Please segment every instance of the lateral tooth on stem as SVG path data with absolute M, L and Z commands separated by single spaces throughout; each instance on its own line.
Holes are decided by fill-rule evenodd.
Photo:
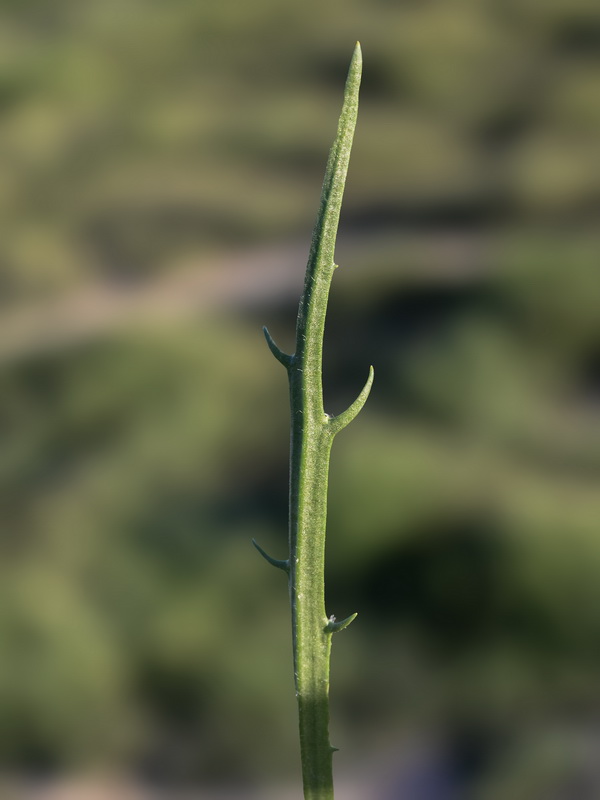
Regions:
M 369 376 L 363 388 L 358 396 L 352 404 L 343 412 L 338 415 L 333 417 L 328 420 L 328 424 L 333 434 L 337 433 L 349 424 L 358 414 L 365 404 L 370 392 L 374 378 L 374 370 L 371 365 L 369 372 Z
M 282 560 L 276 559 L 267 554 L 261 546 L 257 543 L 255 539 L 252 539 L 252 543 L 257 550 L 263 557 L 267 562 L 275 567 L 280 569 L 288 573 L 290 568 L 289 560 Z
M 348 617 L 341 621 L 337 622 L 334 616 L 332 615 L 324 629 L 324 632 L 332 634 L 340 631 L 344 629 L 350 625 L 359 614 L 356 612 Z
M 263 326 L 263 332 L 270 350 L 277 360 L 287 368 L 291 366 L 293 360 L 293 356 L 285 353 L 278 347 L 269 332 L 266 326 Z

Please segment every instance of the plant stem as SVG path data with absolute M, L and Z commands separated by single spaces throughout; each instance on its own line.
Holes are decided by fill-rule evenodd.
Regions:
M 334 252 L 341 205 L 357 114 L 362 61 L 360 46 L 357 42 L 349 71 L 337 134 L 329 156 L 323 186 L 319 211 L 313 235 L 297 322 L 295 355 L 291 356 L 281 352 L 265 328 L 265 335 L 272 353 L 287 368 L 290 388 L 291 426 L 289 536 L 289 560 L 277 562 L 258 548 L 268 561 L 288 572 L 291 604 L 295 681 L 298 704 L 302 769 L 305 800 L 333 800 L 332 753 L 329 737 L 329 668 L 332 634 L 347 626 L 357 614 L 339 623 L 326 615 L 324 593 L 324 570 L 329 458 L 334 436 L 356 416 L 366 401 L 373 379 L 372 367 L 365 386 L 353 404 L 336 418 L 326 414 L 323 407 L 322 374 L 323 337 L 328 296 L 335 265 Z

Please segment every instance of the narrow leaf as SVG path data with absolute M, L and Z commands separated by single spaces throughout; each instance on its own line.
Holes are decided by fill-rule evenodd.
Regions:
M 255 539 L 252 539 L 252 543 L 258 551 L 268 563 L 288 573 L 289 573 L 289 560 L 283 560 L 275 559 L 266 553 L 256 541 Z
M 371 365 L 368 378 L 362 390 L 354 402 L 342 413 L 329 419 L 330 430 L 334 435 L 348 425 L 358 414 L 365 404 L 370 392 L 374 378 L 374 371 Z

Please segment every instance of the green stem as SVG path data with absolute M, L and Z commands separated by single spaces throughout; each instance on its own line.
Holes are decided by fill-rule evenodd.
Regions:
M 326 615 L 324 593 L 324 570 L 329 458 L 334 435 L 354 418 L 366 401 L 373 378 L 372 367 L 366 385 L 354 403 L 338 417 L 327 416 L 323 407 L 322 376 L 322 348 L 328 295 L 334 270 L 334 250 L 344 187 L 357 115 L 362 60 L 360 47 L 357 43 L 349 70 L 343 105 L 336 138 L 330 152 L 307 268 L 303 295 L 299 307 L 296 332 L 296 353 L 292 356 L 282 353 L 266 330 L 265 335 L 271 351 L 287 369 L 290 389 L 291 425 L 289 544 L 289 560 L 279 562 L 260 551 L 272 563 L 288 572 L 291 603 L 295 680 L 298 703 L 302 769 L 305 800 L 329 800 L 333 799 L 332 752 L 329 737 L 329 668 L 332 634 L 347 626 L 356 615 L 339 623 Z

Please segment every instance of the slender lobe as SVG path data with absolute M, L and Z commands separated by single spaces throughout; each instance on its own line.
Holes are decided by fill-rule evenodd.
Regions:
M 299 305 L 296 329 L 296 350 L 293 356 L 281 352 L 265 327 L 264 334 L 271 352 L 286 368 L 288 372 L 291 419 L 289 506 L 289 557 L 285 562 L 271 558 L 254 542 L 257 549 L 268 562 L 287 571 L 290 591 L 295 682 L 298 704 L 302 770 L 305 800 L 333 800 L 332 754 L 335 750 L 329 742 L 329 669 L 332 634 L 345 629 L 356 617 L 356 613 L 339 622 L 325 612 L 324 580 L 327 491 L 330 451 L 335 434 L 352 421 L 366 402 L 373 380 L 373 368 L 362 391 L 348 409 L 332 419 L 324 412 L 322 384 L 322 355 L 325 320 L 330 284 L 335 269 L 334 252 L 343 194 L 358 109 L 358 98 L 362 66 L 361 48 L 358 42 L 350 65 L 337 132 L 327 163 L 318 212 L 309 254 L 303 292 Z

